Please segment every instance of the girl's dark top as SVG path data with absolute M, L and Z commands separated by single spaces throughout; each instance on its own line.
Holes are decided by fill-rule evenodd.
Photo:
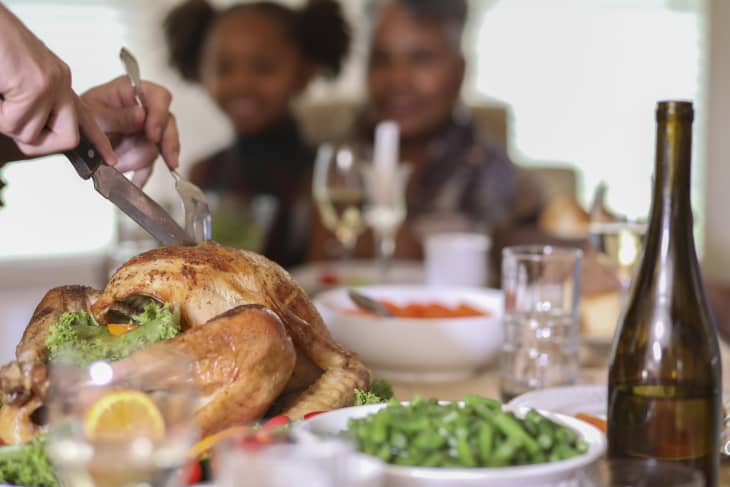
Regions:
M 234 144 L 195 164 L 191 170 L 190 179 L 205 191 L 233 192 L 237 195 L 246 198 L 262 195 L 274 196 L 278 204 L 274 220 L 264 242 L 261 253 L 284 267 L 291 267 L 301 264 L 306 256 L 311 221 L 310 184 L 314 153 L 301 136 L 296 123 L 291 119 L 278 126 L 256 135 L 239 135 Z

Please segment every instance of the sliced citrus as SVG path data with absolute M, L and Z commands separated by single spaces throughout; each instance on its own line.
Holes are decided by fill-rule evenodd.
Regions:
M 138 328 L 138 325 L 134 324 L 111 323 L 106 326 L 111 335 L 115 336 L 120 336 L 137 328 Z
M 89 439 L 121 439 L 126 437 L 142 435 L 155 439 L 161 439 L 165 433 L 165 424 L 161 412 L 149 396 L 142 392 L 133 390 L 122 390 L 107 393 L 97 400 L 88 410 L 84 419 L 84 431 Z
M 196 459 L 200 458 L 208 452 L 220 441 L 226 438 L 240 434 L 243 435 L 249 434 L 253 435 L 256 430 L 249 426 L 241 425 L 243 426 L 234 426 L 204 438 L 188 450 L 188 457 L 191 458 Z

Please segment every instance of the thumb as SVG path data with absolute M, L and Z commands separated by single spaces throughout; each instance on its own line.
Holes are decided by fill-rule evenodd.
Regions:
M 131 134 L 137 133 L 144 128 L 145 111 L 142 107 L 136 106 L 131 107 L 117 108 L 97 108 L 94 112 L 94 116 L 102 131 L 106 133 Z

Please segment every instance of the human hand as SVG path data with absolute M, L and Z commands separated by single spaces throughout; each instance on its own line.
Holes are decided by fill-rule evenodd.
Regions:
M 24 155 L 32 157 L 69 150 L 78 146 L 80 131 L 97 149 L 107 163 L 116 164 L 116 158 L 109 141 L 71 88 L 71 74 L 68 66 L 53 53 L 10 12 L 0 4 L 0 93 L 0 133 L 10 138 Z
M 142 82 L 145 104 L 144 108 L 137 105 L 133 89 L 127 77 L 121 76 L 111 81 L 91 89 L 80 97 L 91 110 L 102 129 L 110 138 L 115 148 L 119 162 L 116 166 L 122 172 L 135 171 L 132 181 L 139 186 L 144 185 L 151 174 L 154 161 L 161 152 L 166 162 L 173 168 L 177 168 L 180 148 L 178 131 L 174 115 L 170 112 L 171 94 L 163 87 L 146 81 Z

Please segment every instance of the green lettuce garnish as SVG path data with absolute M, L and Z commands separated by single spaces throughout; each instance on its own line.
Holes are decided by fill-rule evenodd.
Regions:
M 78 366 L 83 366 L 97 360 L 117 361 L 150 344 L 175 337 L 180 331 L 179 313 L 171 311 L 167 304 L 161 305 L 152 302 L 146 306 L 143 312 L 131 318 L 139 327 L 120 336 L 113 336 L 106 327 L 96 322 L 91 314 L 84 312 L 67 312 L 62 314 L 58 322 L 52 325 L 46 343 L 51 362 L 62 360 Z
M 383 403 L 387 402 L 394 397 L 393 389 L 390 383 L 383 379 L 376 379 L 372 381 L 369 391 L 363 391 L 359 389 L 355 389 L 355 400 L 354 405 L 357 406 Z
M 58 487 L 59 483 L 55 475 L 53 467 L 46 454 L 46 435 L 38 435 L 36 438 L 25 444 L 0 447 L 0 482 L 5 483 L 30 487 Z

